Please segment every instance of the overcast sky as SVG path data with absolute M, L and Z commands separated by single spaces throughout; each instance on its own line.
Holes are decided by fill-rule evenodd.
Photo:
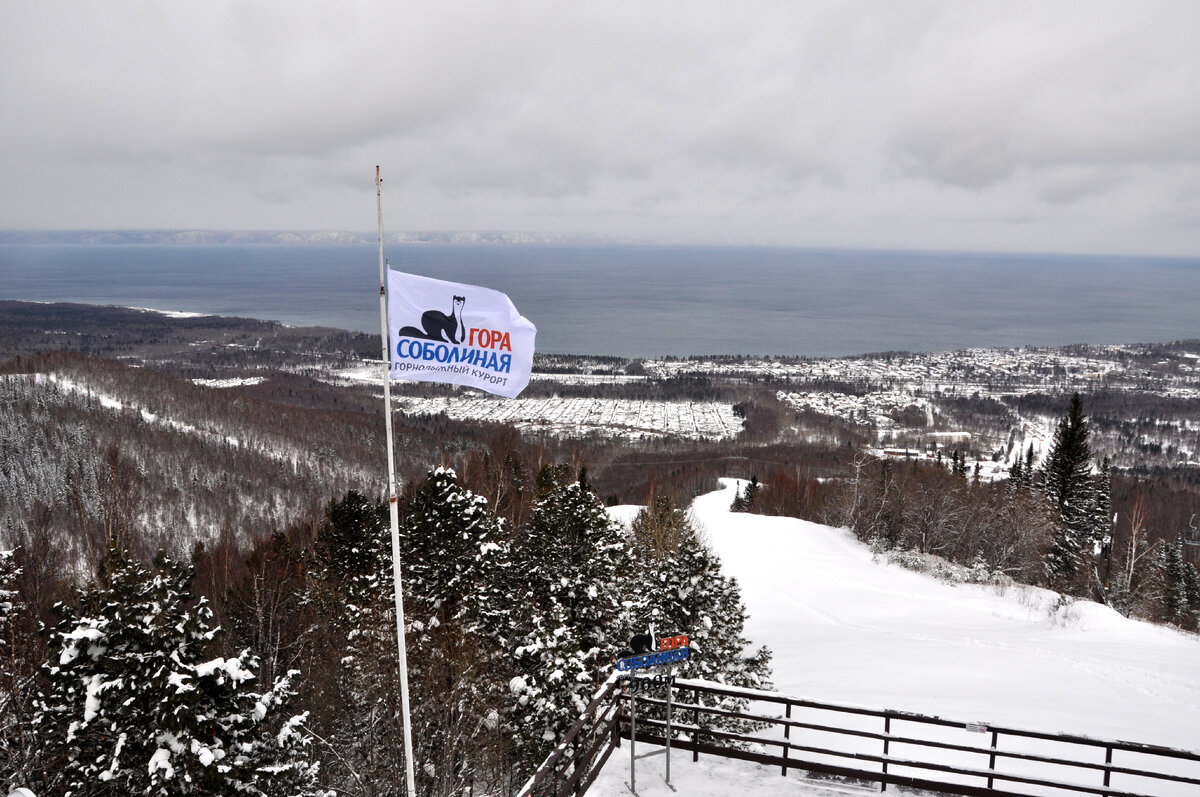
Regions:
M 0 229 L 142 228 L 375 230 L 374 166 L 382 166 L 388 230 L 513 230 L 594 234 L 646 241 L 1200 255 L 1200 1 L 894 2 L 702 2 L 301 2 L 0 2 Z

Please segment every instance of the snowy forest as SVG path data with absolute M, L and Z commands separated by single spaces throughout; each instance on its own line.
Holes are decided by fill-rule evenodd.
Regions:
M 30 558 L 19 550 L 0 559 L 4 640 L 3 756 L 9 786 L 33 786 L 39 794 L 393 794 L 404 773 L 387 506 L 353 491 L 329 503 L 323 513 L 262 540 L 246 554 L 197 544 L 186 563 L 160 553 L 147 565 L 116 541 L 102 556 L 90 581 L 50 608 L 51 623 L 38 635 L 34 607 L 24 599 L 41 573 L 24 571 Z M 408 655 L 419 794 L 511 794 L 544 758 L 613 669 L 615 653 L 645 628 L 687 629 L 693 652 L 688 673 L 741 686 L 769 687 L 769 651 L 746 655 L 740 595 L 681 508 L 663 495 L 635 519 L 629 536 L 613 522 L 585 480 L 564 466 L 547 466 L 537 475 L 537 494 L 527 520 L 517 527 L 493 512 L 486 498 L 466 489 L 452 469 L 438 468 L 405 493 L 401 527 Z
M 770 651 L 748 648 L 738 584 L 725 576 L 686 507 L 724 475 L 749 480 L 732 509 L 847 526 L 880 557 L 951 580 L 1049 586 L 1069 600 L 1098 600 L 1126 614 L 1195 631 L 1199 614 L 1200 486 L 1191 445 L 1200 399 L 1190 395 L 1194 342 L 1099 360 L 1092 351 L 1006 355 L 949 358 L 885 355 L 861 360 L 752 362 L 731 358 L 652 362 L 598 357 L 540 357 L 529 395 L 548 401 L 506 421 L 456 414 L 463 391 L 440 386 L 401 386 L 401 398 L 440 402 L 440 410 L 396 412 L 401 556 L 419 795 L 514 794 L 612 671 L 615 657 L 635 632 L 687 633 L 694 653 L 686 674 L 759 689 L 771 687 Z M 49 795 L 164 794 L 396 794 L 404 773 L 388 512 L 383 493 L 383 414 L 378 384 L 362 377 L 378 343 L 367 336 L 233 319 L 175 319 L 123 309 L 6 303 L 0 319 L 0 397 L 0 786 Z M 732 434 L 676 430 L 684 406 L 704 404 L 737 421 Z M 918 367 L 926 379 L 961 375 L 961 388 L 916 389 Z M 605 505 L 643 505 L 628 528 L 612 521 Z

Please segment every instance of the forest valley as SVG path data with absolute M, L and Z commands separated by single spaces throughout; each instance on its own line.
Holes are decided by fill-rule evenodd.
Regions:
M 1195 514 L 1200 510 L 1200 469 L 1193 461 L 1200 399 L 1190 393 L 1199 343 L 980 354 L 976 358 L 890 354 L 831 361 L 733 358 L 649 361 L 555 355 L 538 357 L 529 398 L 578 400 L 579 414 L 501 422 L 455 416 L 453 401 L 471 392 L 437 385 L 397 385 L 401 398 L 448 400 L 437 413 L 395 413 L 406 612 L 418 789 L 423 796 L 513 794 L 605 680 L 629 637 L 649 627 L 687 634 L 693 650 L 688 675 L 769 689 L 770 652 L 747 649 L 740 595 L 686 512 L 691 497 L 715 488 L 718 475 L 749 480 L 732 509 L 844 525 L 890 560 L 953 580 L 1048 585 L 1069 600 L 1098 600 L 1128 615 L 1195 630 L 1200 611 Z M 31 787 L 38 795 L 177 794 L 394 794 L 403 777 L 380 385 L 359 377 L 379 348 L 369 335 L 218 317 L 179 319 L 128 309 L 4 302 L 0 304 L 0 644 L 0 787 Z M 688 405 L 725 406 L 741 427 L 720 437 L 672 432 Z M 640 413 L 596 422 L 598 402 L 636 403 Z M 628 530 L 610 519 L 605 504 L 644 505 Z

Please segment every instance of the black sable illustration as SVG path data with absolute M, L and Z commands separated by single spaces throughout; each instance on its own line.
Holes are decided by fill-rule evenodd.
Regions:
M 650 633 L 634 635 L 629 642 L 629 647 L 618 654 L 618 659 L 623 659 L 652 652 L 655 644 L 653 633 L 653 628 L 651 628 Z
M 421 317 L 422 331 L 412 326 L 405 326 L 398 331 L 398 336 L 440 341 L 461 345 L 466 336 L 466 329 L 462 322 L 462 310 L 465 303 L 465 296 L 453 296 L 451 313 L 445 313 L 435 310 L 426 310 Z

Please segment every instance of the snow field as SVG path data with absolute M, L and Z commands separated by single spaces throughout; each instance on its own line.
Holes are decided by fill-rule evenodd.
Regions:
M 395 401 L 396 408 L 409 414 L 428 415 L 443 413 L 454 419 L 514 424 L 517 428 L 567 436 L 581 436 L 593 433 L 630 438 L 672 436 L 693 439 L 720 439 L 733 436 L 741 429 L 741 422 L 733 413 L 731 405 L 711 402 L 679 402 L 584 398 L 538 398 L 503 400 L 465 394 L 460 396 L 431 398 L 400 398 Z
M 941 716 L 950 720 L 1200 750 L 1200 638 L 1171 629 L 1131 620 L 1099 604 L 1083 601 L 1060 605 L 1057 594 L 1039 588 L 947 584 L 926 575 L 881 563 L 847 531 L 794 519 L 729 513 L 738 482 L 723 479 L 723 489 L 697 498 L 691 510 L 728 574 L 738 579 L 749 616 L 745 628 L 753 648 L 766 643 L 773 651 L 773 680 L 778 692 L 822 702 Z M 731 787 L 744 765 L 722 760 L 709 777 L 686 794 L 736 794 L 742 786 Z M 1049 742 L 1001 737 L 1001 748 L 1068 756 L 1104 756 Z M 1146 783 L 1115 774 L 1112 786 L 1167 796 L 1195 794 L 1195 785 Z M 612 771 L 628 779 L 628 752 L 613 754 L 599 783 L 622 783 Z M 956 728 L 936 732 L 960 744 L 987 746 L 988 739 Z M 1113 764 L 1136 768 L 1162 766 L 1136 754 L 1116 751 Z M 865 717 L 836 723 L 880 732 L 878 718 Z M 672 776 L 686 778 L 691 756 L 673 756 Z M 1176 762 L 1170 771 L 1200 778 L 1200 763 Z M 987 767 L 978 754 L 952 753 L 964 767 Z M 636 508 L 620 507 L 613 516 L 627 523 Z M 914 724 L 893 723 L 893 733 L 914 733 Z M 1026 772 L 1046 774 L 1043 764 L 1027 763 Z M 594 793 L 606 797 L 622 791 L 598 788 Z M 893 745 L 892 755 L 910 754 L 902 745 Z M 754 704 L 754 710 L 767 714 L 767 704 Z M 811 741 L 831 747 L 829 736 Z

